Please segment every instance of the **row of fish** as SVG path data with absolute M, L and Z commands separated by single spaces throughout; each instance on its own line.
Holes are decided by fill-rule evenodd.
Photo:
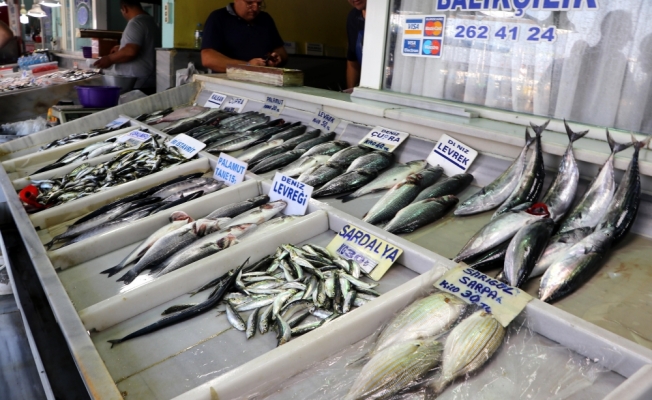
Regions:
M 120 151 L 112 159 L 94 166 L 87 163 L 80 165 L 64 176 L 42 180 L 32 181 L 32 185 L 38 189 L 38 193 L 35 199 L 37 203 L 44 207 L 41 208 L 54 206 L 78 199 L 111 187 L 126 183 L 188 161 L 174 146 L 160 145 L 154 135 L 150 140 L 137 147 L 133 147 Z M 24 190 L 32 190 L 29 185 Z
M 76 133 L 72 134 L 60 139 L 55 140 L 43 146 L 39 151 L 60 147 L 69 144 L 78 142 L 97 136 L 117 130 L 125 128 L 129 126 L 131 122 L 127 121 L 122 124 L 118 126 L 106 127 L 99 128 L 91 130 L 86 132 Z
M 192 295 L 211 289 L 211 293 L 205 301 L 197 304 L 185 304 L 172 306 L 163 312 L 164 317 L 155 323 L 132 333 L 123 338 L 108 341 L 114 345 L 157 330 L 203 313 L 221 304 L 228 321 L 234 329 L 244 332 L 248 340 L 258 332 L 263 335 L 272 329 L 276 331 L 278 346 L 286 343 L 294 337 L 307 333 L 380 295 L 374 289 L 378 284 L 363 281 L 361 267 L 355 262 L 332 255 L 326 248 L 313 244 L 298 246 L 287 244 L 280 246 L 272 256 L 268 256 L 251 265 L 246 264 L 239 268 L 211 281 L 194 291 Z M 243 318 L 245 312 L 250 313 Z
M 481 310 L 471 313 L 466 303 L 449 294 L 438 292 L 414 302 L 400 312 L 383 328 L 369 352 L 362 358 L 349 364 L 349 366 L 365 363 L 345 398 L 346 400 L 388 398 L 402 390 L 408 390 L 412 387 L 426 387 L 427 398 L 435 397 L 457 378 L 468 375 L 483 366 L 493 355 L 503 342 L 506 330 L 490 315 Z M 440 367 L 437 375 L 431 376 L 436 367 Z
M 117 200 L 94 211 L 78 219 L 61 234 L 54 237 L 46 246 L 51 249 L 54 245 L 61 247 L 69 245 L 128 226 L 135 221 L 156 213 L 176 206 L 202 196 L 219 190 L 225 187 L 223 183 L 210 178 L 204 178 L 202 173 L 181 176 L 169 181 L 151 188 Z
M 260 234 L 269 229 L 276 229 L 281 224 L 291 221 L 290 216 L 268 222 L 286 207 L 288 203 L 281 201 L 269 202 L 269 196 L 264 195 L 219 208 L 207 216 L 195 221 L 184 212 L 178 211 L 171 214 L 170 223 L 153 233 L 117 265 L 102 272 L 111 277 L 133 264 L 130 270 L 116 281 L 129 284 L 145 270 L 150 269 L 157 276 L 163 275 L 202 259 L 234 245 L 244 238 Z
M 497 266 L 502 267 L 501 279 L 514 286 L 519 286 L 531 278 L 543 275 L 538 297 L 551 303 L 576 289 L 596 272 L 608 250 L 628 232 L 636 216 L 640 200 L 640 179 L 638 167 L 639 149 L 647 145 L 647 141 L 620 144 L 615 142 L 607 131 L 611 154 L 581 199 L 573 206 L 579 180 L 579 172 L 572 148 L 573 142 L 584 136 L 587 132 L 576 133 L 565 123 L 570 143 L 561 160 L 557 175 L 540 203 L 535 203 L 541 190 L 543 175 L 543 161 L 539 136 L 545 126 L 533 126 L 537 134 L 535 152 L 526 166 L 525 157 L 532 140 L 526 131 L 526 143 L 518 158 L 502 175 L 459 206 L 455 212 L 456 216 L 485 211 L 497 205 L 506 188 L 515 187 L 512 193 L 522 193 L 507 198 L 492 220 L 472 237 L 455 258 L 479 269 Z M 614 155 L 633 145 L 636 151 L 618 188 L 614 176 Z

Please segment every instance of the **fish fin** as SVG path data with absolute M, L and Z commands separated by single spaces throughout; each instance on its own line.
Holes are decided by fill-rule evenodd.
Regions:
M 652 136 L 649 136 L 645 139 L 641 141 L 637 141 L 633 134 L 631 135 L 632 143 L 637 150 L 643 148 L 647 147 L 649 144 L 651 138 L 652 140 Z
M 584 131 L 580 132 L 573 132 L 569 125 L 567 123 L 565 119 L 564 120 L 564 124 L 570 143 L 572 143 L 583 137 L 587 134 L 588 134 L 589 130 Z
M 121 281 L 126 285 L 130 284 L 138 275 L 138 273 L 133 270 L 129 270 L 126 274 L 119 278 L 116 282 L 121 282 Z
M 111 277 L 121 271 L 121 270 L 125 267 L 119 264 L 111 268 L 104 270 L 99 273 L 104 274 L 108 274 L 107 278 L 108 277 Z
M 616 142 L 612 137 L 609 131 L 609 129 L 606 129 L 606 132 L 607 140 L 609 144 L 611 151 L 612 154 L 615 154 L 628 148 L 632 146 L 635 143 L 625 143 L 621 144 Z
M 530 128 L 526 127 L 525 132 L 525 146 L 528 147 L 534 142 L 534 138 L 530 135 L 529 129 Z
M 366 353 L 357 359 L 349 362 L 344 367 L 348 369 L 360 367 L 367 363 L 368 362 L 370 358 L 368 353 Z
M 116 339 L 112 340 L 109 340 L 106 342 L 111 343 L 111 348 L 115 347 L 114 346 L 114 345 L 122 343 L 123 340 L 121 339 Z
M 540 137 L 550 122 L 551 121 L 549 118 L 549 120 L 544 123 L 544 124 L 537 126 L 530 122 L 530 125 L 534 131 L 537 137 Z

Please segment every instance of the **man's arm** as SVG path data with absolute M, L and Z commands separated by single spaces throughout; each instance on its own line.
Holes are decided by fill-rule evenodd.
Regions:
M 110 67 L 115 64 L 123 63 L 131 61 L 136 58 L 140 50 L 140 46 L 132 43 L 128 43 L 122 48 L 117 51 L 110 54 L 101 58 L 93 64 L 94 66 L 105 69 Z
M 358 86 L 359 84 L 361 72 L 361 67 L 360 62 L 347 60 L 347 68 L 346 72 L 347 88 L 352 88 Z
M 0 21 L 0 48 L 4 47 L 13 37 L 14 36 L 12 31 L 4 22 Z
M 206 68 L 210 68 L 212 71 L 224 73 L 227 65 L 238 64 L 246 64 L 258 66 L 265 66 L 265 61 L 261 58 L 257 58 L 247 61 L 239 60 L 230 58 L 219 52 L 213 49 L 202 49 L 201 52 L 202 65 Z

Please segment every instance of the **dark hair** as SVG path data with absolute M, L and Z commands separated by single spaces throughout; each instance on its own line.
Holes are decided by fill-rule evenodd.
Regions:
M 139 0 L 120 0 L 120 5 L 121 7 L 124 6 L 132 8 L 132 7 L 142 9 L 142 6 Z

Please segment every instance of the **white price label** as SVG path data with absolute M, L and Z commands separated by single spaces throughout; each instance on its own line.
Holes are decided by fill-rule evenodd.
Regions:
M 220 93 L 214 92 L 209 96 L 209 97 L 207 101 L 205 102 L 204 107 L 214 108 L 218 108 L 223 104 L 227 97 L 226 95 Z
M 532 297 L 525 292 L 488 276 L 479 271 L 464 265 L 461 265 L 449 271 L 434 284 L 436 288 L 454 295 L 469 304 L 474 304 L 480 306 L 487 312 L 492 314 L 500 324 L 505 327 L 523 310 Z
M 202 149 L 206 147 L 206 144 L 184 134 L 180 134 L 165 143 L 167 144 L 165 145 L 177 147 L 184 157 L 188 159 L 199 153 Z
M 226 111 L 231 112 L 240 113 L 243 109 L 247 103 L 248 100 L 246 99 L 236 97 L 232 97 L 225 103 L 223 103 L 223 105 L 222 109 Z
M 107 123 L 106 128 L 116 128 L 124 124 L 129 121 L 129 118 L 124 117 L 120 117 L 120 118 L 114 120 L 108 124 Z
M 280 173 L 276 172 L 270 192 L 268 194 L 271 202 L 278 200 L 283 200 L 287 202 L 287 207 L 282 211 L 286 215 L 304 215 L 307 209 L 308 203 L 313 191 L 313 187 L 305 184 Z
M 126 143 L 130 146 L 133 147 L 137 146 L 146 141 L 150 140 L 151 136 L 149 133 L 137 130 L 135 130 L 117 138 L 118 143 Z
M 283 111 L 284 107 L 284 100 L 276 97 L 267 96 L 266 101 L 261 110 L 261 112 L 266 114 L 273 115 L 279 115 Z
M 404 141 L 409 137 L 408 133 L 388 129 L 380 126 L 375 126 L 358 144 L 380 150 L 392 152 Z
M 214 180 L 223 181 L 228 186 L 232 186 L 242 182 L 245 176 L 248 164 L 224 153 L 220 153 L 214 173 Z
M 443 168 L 446 175 L 450 176 L 466 172 L 479 153 L 470 147 L 451 137 L 444 134 L 437 143 L 435 147 L 431 152 L 427 159 L 428 163 L 433 166 L 439 165 Z
M 320 110 L 313 117 L 311 123 L 310 121 L 310 126 L 323 131 L 328 132 L 332 132 L 336 129 L 340 122 L 340 119 L 333 116 Z

